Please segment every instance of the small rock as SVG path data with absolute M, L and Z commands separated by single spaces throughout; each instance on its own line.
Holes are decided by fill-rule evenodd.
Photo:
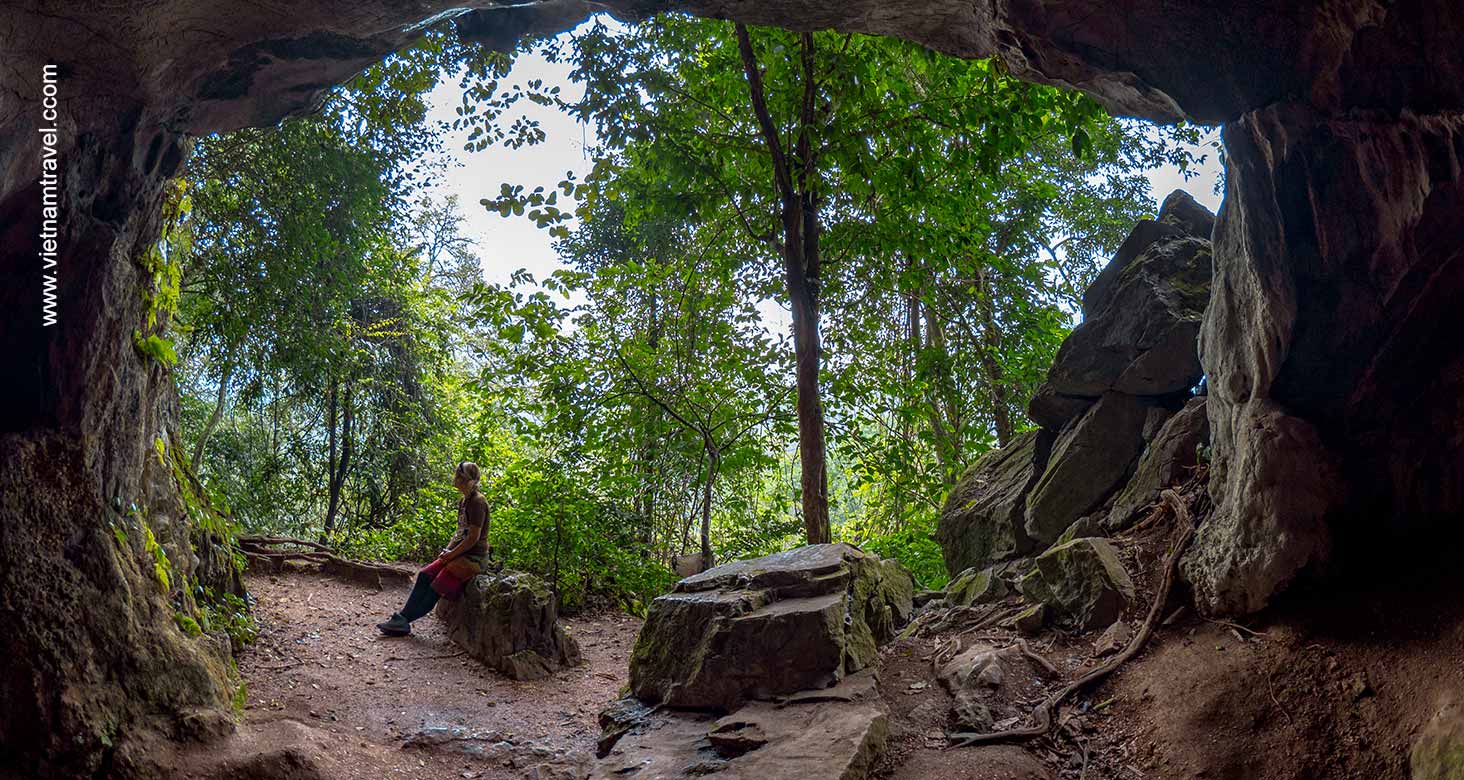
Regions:
M 1003 621 L 1002 625 L 1013 629 L 1025 635 L 1034 635 L 1040 632 L 1046 621 L 1047 607 L 1043 604 L 1036 604 L 1013 617 Z
M 1349 693 L 1354 701 L 1360 700 L 1374 693 L 1366 669 L 1356 673 L 1350 677 L 1347 683 L 1347 688 Z
M 1102 657 L 1116 653 L 1123 649 L 1128 643 L 1132 636 L 1132 631 L 1125 621 L 1116 621 L 1096 640 L 1094 652 L 1096 657 Z

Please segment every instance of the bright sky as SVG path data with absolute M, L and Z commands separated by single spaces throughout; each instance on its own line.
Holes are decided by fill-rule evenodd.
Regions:
M 548 137 L 544 143 L 515 150 L 497 146 L 482 151 L 468 152 L 461 150 L 467 133 L 455 134 L 446 145 L 456 163 L 436 192 L 438 196 L 457 194 L 466 218 L 465 233 L 475 239 L 487 281 L 506 285 L 513 270 L 525 268 L 539 280 L 561 267 L 547 232 L 523 217 L 504 218 L 478 204 L 481 198 L 495 197 L 503 182 L 552 188 L 569 170 L 582 177 L 590 167 L 584 148 L 592 130 L 551 109 L 528 104 L 528 115 L 539 120 Z M 1177 169 L 1154 169 L 1148 172 L 1156 205 L 1173 189 L 1184 189 L 1213 212 L 1219 206 L 1219 197 L 1212 191 L 1220 170 L 1212 149 L 1206 149 L 1210 155 L 1198 175 L 1186 182 Z M 549 63 L 537 55 L 520 55 L 509 77 L 502 81 L 507 85 L 540 77 L 548 86 L 560 85 L 567 100 L 577 99 L 583 90 L 569 81 L 569 65 Z M 432 93 L 433 119 L 453 119 L 454 107 L 461 104 L 461 92 L 455 79 L 449 79 Z

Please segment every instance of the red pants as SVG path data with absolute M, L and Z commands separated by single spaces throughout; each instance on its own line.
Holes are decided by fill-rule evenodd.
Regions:
M 449 562 L 438 559 L 420 572 L 431 577 L 431 588 L 442 597 L 454 601 L 460 598 L 467 583 L 482 570 L 478 565 L 465 557 L 460 557 Z

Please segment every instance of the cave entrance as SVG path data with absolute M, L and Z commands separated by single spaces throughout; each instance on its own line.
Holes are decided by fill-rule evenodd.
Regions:
M 452 311 L 411 278 L 451 276 L 452 262 L 426 275 L 419 250 L 389 230 L 369 240 L 350 234 L 351 220 L 393 195 L 363 158 L 410 150 L 418 139 L 380 135 L 353 149 L 316 136 L 317 157 L 284 155 L 274 165 L 323 168 L 308 219 L 260 220 L 254 246 L 303 236 L 296 281 L 330 268 L 308 291 L 325 313 L 278 350 L 308 382 L 281 382 L 282 365 L 258 360 L 245 371 L 248 391 L 228 400 L 234 376 L 175 395 L 180 329 L 167 328 L 191 281 L 174 268 L 191 236 L 173 232 L 183 211 L 228 204 L 229 186 L 195 198 L 176 189 L 190 139 L 228 128 L 265 127 L 308 108 L 326 90 L 425 34 L 421 15 L 454 26 L 432 57 L 469 43 L 505 47 L 529 34 L 568 28 L 588 11 L 576 3 L 485 9 L 448 17 L 368 3 L 354 9 L 241 7 L 212 18 L 162 5 L 142 15 L 73 3 L 3 10 L 15 62 L 0 79 L 25 106 L 4 113 L 0 257 L 19 283 L 4 289 L 4 411 L 0 413 L 0 574 L 11 664 L 0 681 L 10 712 L 0 723 L 0 740 L 23 767 L 47 756 L 56 775 L 120 772 L 130 755 L 113 747 L 121 725 L 167 719 L 175 735 L 199 735 L 233 689 L 226 662 L 186 637 L 194 593 L 174 594 L 174 565 L 190 557 L 199 509 L 214 488 L 187 482 L 196 444 L 174 434 L 191 417 L 205 429 L 214 409 L 269 409 L 295 392 L 320 404 L 243 437 L 198 436 L 219 446 L 310 428 L 327 465 L 300 455 L 278 467 L 315 471 L 326 518 L 369 517 L 352 543 L 369 548 L 390 508 L 441 501 L 435 470 L 398 454 L 423 429 L 418 402 L 435 380 L 457 401 L 495 388 L 494 380 L 570 364 L 562 356 L 491 345 L 553 346 L 589 337 L 547 290 L 482 289 Z M 1227 206 L 1216 233 L 1216 297 L 1206 316 L 1206 364 L 1214 403 L 1217 519 L 1202 532 L 1189 576 L 1205 609 L 1248 613 L 1353 541 L 1332 534 L 1352 498 L 1388 519 L 1458 517 L 1457 346 L 1448 341 L 1458 264 L 1462 85 L 1452 53 L 1464 23 L 1451 3 L 1427 0 L 1378 12 L 1303 3 L 1282 19 L 1264 2 L 1218 9 L 1144 1 L 1117 16 L 1075 1 L 1030 8 L 935 7 L 896 16 L 863 3 L 790 10 L 780 3 L 746 2 L 733 15 L 748 23 L 887 34 L 968 58 L 997 54 L 1016 77 L 1078 87 L 1117 114 L 1226 124 Z M 888 273 L 921 280 L 932 253 L 989 226 L 957 219 L 948 178 L 979 170 L 1015 173 L 979 153 L 1043 135 L 1040 118 L 1015 134 L 946 145 L 940 155 L 835 142 L 820 118 L 850 105 L 820 100 L 830 82 L 797 77 L 851 51 L 822 44 L 857 38 L 754 31 L 744 47 L 734 28 L 727 46 L 699 50 L 691 65 L 754 63 L 715 94 L 733 96 L 758 72 L 768 104 L 697 123 L 697 101 L 682 99 L 681 127 L 743 122 L 769 159 L 729 171 L 763 185 L 757 213 L 730 211 L 725 234 L 794 250 L 726 282 L 788 290 L 789 320 L 811 322 L 809 302 L 831 303 Z M 641 535 L 690 550 L 718 497 L 767 485 L 734 481 L 751 433 L 728 441 L 706 433 L 745 429 L 703 421 L 686 454 L 697 480 L 631 503 L 632 514 L 653 516 L 675 499 L 698 509 Z M 825 459 L 822 469 L 779 470 L 780 502 L 739 507 L 764 523 L 736 543 L 752 548 L 782 533 L 821 538 L 850 507 L 828 507 L 850 476 Z M 727 196 L 698 164 L 710 155 L 697 144 L 657 158 L 636 147 L 647 128 L 623 126 L 627 162 L 678 179 L 613 202 L 630 216 L 700 213 Z M 623 369 L 643 407 L 660 408 L 648 353 L 627 349 L 578 363 L 576 378 L 512 400 L 535 422 L 576 430 L 591 406 L 572 393 Z M 599 241 L 591 266 L 612 265 L 614 243 L 561 219 L 566 199 L 621 172 L 611 169 L 485 195 L 496 208 L 566 230 L 559 241 Z M 910 210 L 897 237 L 782 216 L 846 217 L 879 202 L 886 181 L 923 182 L 922 210 Z M 990 113 L 1004 122 L 1052 111 L 1076 157 L 1103 151 L 1084 102 L 1028 93 Z M 709 330 L 698 346 L 754 343 L 770 365 L 786 359 L 756 308 L 735 316 L 690 318 Z M 831 258 L 945 223 L 962 225 L 877 269 L 840 277 Z M 553 478 L 561 465 L 600 466 L 573 439 L 539 451 L 538 494 L 584 497 Z M 490 349 L 398 325 L 430 323 L 432 316 L 497 318 Z M 934 65 L 913 55 L 899 68 L 840 72 L 909 108 L 922 103 L 895 83 Z M 924 351 L 952 333 L 929 327 L 922 296 L 903 293 L 883 302 Z M 688 382 L 710 371 L 700 402 L 756 384 L 707 358 L 666 376 Z M 795 338 L 794 355 L 828 355 L 831 377 L 866 322 L 849 321 L 822 344 Z M 517 368 L 446 382 L 422 369 L 430 354 Z M 374 101 L 336 116 L 385 129 L 411 102 Z M 219 295 L 214 314 L 243 306 L 239 324 L 298 311 L 261 308 L 267 297 Z M 674 453 L 644 428 L 626 436 L 620 451 L 653 463 Z M 622 301 L 666 300 L 693 286 L 668 272 L 661 287 L 638 285 Z M 636 236 L 640 248 L 686 250 L 684 224 Z M 968 92 L 999 99 L 1007 73 L 969 73 Z M 852 441 L 860 431 L 829 405 L 801 404 L 805 424 L 816 411 Z M 921 159 L 886 180 L 849 162 L 867 154 L 872 161 Z M 520 435 L 476 409 L 484 448 Z M 504 92 L 470 94 L 463 120 L 473 124 Z M 386 69 L 376 86 L 412 93 L 411 69 Z M 351 483 L 351 466 L 379 458 L 383 476 L 372 484 Z M 572 514 L 550 513 L 559 563 Z M 48 282 L 64 310 L 58 325 L 43 323 Z M 940 386 L 939 371 L 927 383 L 885 381 L 891 395 Z M 812 169 L 843 171 L 845 187 L 820 189 Z M 581 537 L 618 550 L 624 541 L 583 525 Z M 64 178 L 59 204 L 47 204 L 46 171 Z M 993 278 L 960 274 L 977 299 Z M 339 257 L 368 252 L 374 265 L 345 268 Z M 656 90 L 620 89 L 627 109 Z M 1058 274 L 1027 279 L 1029 290 L 1064 282 Z M 52 631 L 54 614 L 73 616 L 65 635 Z M 872 378 L 850 370 L 841 392 Z M 556 100 L 525 84 L 522 100 Z M 992 406 L 989 432 L 1000 440 L 1003 424 Z M 473 60 L 484 76 L 497 67 L 487 55 Z M 284 490 L 269 500 L 283 506 L 301 498 Z M 598 57 L 636 57 L 613 44 Z M 829 261 L 809 284 L 810 260 Z M 1070 243 L 1053 265 L 1082 254 Z M 950 473 L 973 451 L 938 466 Z M 220 346 L 242 330 L 218 329 Z M 249 282 L 270 282 L 267 263 Z M 555 278 L 566 289 L 589 277 Z

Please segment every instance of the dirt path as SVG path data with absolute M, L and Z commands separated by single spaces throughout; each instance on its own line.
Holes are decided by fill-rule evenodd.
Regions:
M 516 682 L 487 669 L 449 641 L 444 626 L 432 615 L 415 623 L 413 636 L 396 640 L 380 636 L 373 626 L 402 604 L 408 589 L 396 586 L 379 592 L 317 575 L 295 573 L 247 578 L 260 626 L 259 639 L 237 659 L 247 685 L 247 703 L 238 736 L 182 763 L 181 777 L 205 777 L 232 761 L 254 760 L 263 776 L 311 778 L 416 777 L 498 778 L 520 776 L 513 764 L 524 761 L 492 746 L 513 743 L 516 754 L 592 748 L 599 731 L 595 716 L 626 684 L 628 654 L 640 622 L 622 614 L 563 620 L 580 645 L 587 663 L 538 682 Z M 316 773 L 293 765 L 314 764 Z

